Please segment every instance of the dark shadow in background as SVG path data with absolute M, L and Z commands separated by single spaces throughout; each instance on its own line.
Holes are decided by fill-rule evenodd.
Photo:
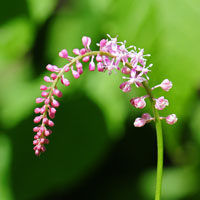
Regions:
M 28 17 L 29 13 L 28 12 L 28 8 L 27 1 L 25 0 L 13 0 L 7 1 L 1 0 L 0 5 L 0 24 L 3 24 L 12 19 L 16 17 Z
M 45 197 L 39 199 L 42 200 L 77 200 L 81 199 L 94 200 L 129 200 L 136 199 L 143 200 L 138 187 L 138 181 L 140 176 L 149 169 L 156 167 L 156 153 L 157 155 L 156 146 L 156 141 L 155 132 L 150 125 L 147 125 L 143 128 L 138 129 L 133 127 L 131 122 L 127 120 L 125 135 L 120 141 L 113 145 L 111 150 L 102 164 L 96 169 L 95 173 L 90 174 L 88 177 L 75 187 L 70 190 L 66 189 L 66 191 L 53 192 Z M 165 156 L 165 166 L 172 165 L 168 159 L 166 154 Z
M 57 115 L 54 121 L 56 126 L 53 129 L 53 135 L 49 136 L 50 144 L 46 146 L 48 150 L 40 157 L 36 157 L 32 148 L 33 135 L 32 128 L 34 126 L 33 121 L 34 116 L 31 116 L 9 132 L 13 149 L 13 158 L 11 168 L 11 175 L 12 187 L 14 191 L 14 196 L 16 200 L 20 200 L 39 199 L 39 196 L 46 194 L 54 193 L 57 191 L 64 190 L 65 187 L 70 187 L 77 184 L 81 180 L 89 174 L 94 171 L 101 161 L 108 150 L 111 142 L 106 128 L 104 118 L 100 110 L 96 105 L 80 92 L 75 95 L 70 95 L 70 99 L 67 97 L 62 98 L 61 107 L 57 110 Z

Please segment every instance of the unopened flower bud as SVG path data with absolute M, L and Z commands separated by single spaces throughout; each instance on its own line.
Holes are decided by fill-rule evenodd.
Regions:
M 124 92 L 130 92 L 131 91 L 131 87 L 129 83 L 130 82 L 124 82 L 120 85 L 120 89 Z
M 58 76 L 54 73 L 53 74 L 52 72 L 51 77 L 54 81 L 57 77 Z
M 61 78 L 61 83 L 66 86 L 69 86 L 70 84 L 69 80 L 63 77 L 65 76 L 63 74 Z
M 103 72 L 104 71 L 104 67 L 102 62 L 99 62 L 97 65 L 97 69 L 99 72 Z
M 146 105 L 146 101 L 145 103 L 144 97 L 140 97 L 136 98 L 132 98 L 130 101 L 131 104 L 136 108 L 143 109 Z
M 59 72 L 60 70 L 57 66 L 49 64 L 46 66 L 46 68 L 47 70 L 53 72 Z
M 40 90 L 47 90 L 49 88 L 47 86 L 43 85 L 41 85 L 40 88 Z
M 89 49 L 91 47 L 89 47 L 91 43 L 91 38 L 86 36 L 83 36 L 82 38 L 82 42 L 84 47 Z
M 62 97 L 62 92 L 60 90 L 56 89 L 54 89 L 53 92 L 53 94 L 57 96 L 58 97 Z
M 67 59 L 68 57 L 68 53 L 66 49 L 63 49 L 63 50 L 59 52 L 59 56 L 62 58 L 63 58 Z
M 83 58 L 82 61 L 84 62 L 88 62 L 90 58 L 91 57 L 87 56 Z
M 44 81 L 47 82 L 51 82 L 53 81 L 49 78 L 51 77 L 45 76 L 44 76 Z
M 163 90 L 168 91 L 172 88 L 172 82 L 167 79 L 163 80 L 161 84 L 160 85 L 160 86 Z
M 73 49 L 73 53 L 76 55 L 80 55 L 80 53 L 79 49 Z
M 59 107 L 60 104 L 59 103 L 57 100 L 53 99 L 53 101 L 51 103 L 52 106 L 55 107 Z
M 47 92 L 43 91 L 41 94 L 42 97 L 46 97 L 50 94 Z
M 41 109 L 39 108 L 35 108 L 34 111 L 36 114 L 40 113 Z
M 96 61 L 98 62 L 102 62 L 103 61 L 102 56 L 98 55 L 96 57 Z
M 72 69 L 72 74 L 76 80 L 77 79 L 80 77 L 80 74 L 76 71 Z
M 178 119 L 175 114 L 172 114 L 166 117 L 166 123 L 167 123 L 171 125 L 177 122 Z
M 89 69 L 90 71 L 94 71 L 95 69 L 95 62 L 94 64 L 93 59 L 89 64 Z
M 54 122 L 50 120 L 48 120 L 48 124 L 51 128 L 52 127 L 54 126 Z
M 167 99 L 166 99 L 162 96 L 157 99 L 156 100 L 155 108 L 158 110 L 163 110 L 167 105 L 168 107 L 169 103 Z
M 142 116 L 142 118 L 146 120 L 147 121 L 153 120 L 150 114 L 148 113 L 143 113 Z
M 121 71 L 122 71 L 123 74 L 130 74 L 131 71 L 130 68 L 126 67 L 123 67 Z
M 146 124 L 146 120 L 142 118 L 136 118 L 134 124 L 135 127 L 141 127 L 145 125 Z
M 36 116 L 34 119 L 34 123 L 39 123 L 41 121 L 42 117 L 40 116 Z

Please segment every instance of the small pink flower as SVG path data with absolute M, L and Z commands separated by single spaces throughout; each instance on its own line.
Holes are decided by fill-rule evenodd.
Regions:
M 45 132 L 44 133 L 46 137 L 50 135 L 50 131 L 49 130 L 45 130 Z
M 95 64 L 93 60 L 94 57 L 92 57 L 91 62 L 89 64 L 89 69 L 90 71 L 94 71 L 95 69 Z
M 35 140 L 39 139 L 39 137 L 40 136 L 36 135 L 34 137 Z
M 146 103 L 144 99 L 146 98 L 143 97 L 140 97 L 136 98 L 132 98 L 130 101 L 131 104 L 136 108 L 138 108 L 143 109 L 146 105 Z
M 44 144 L 45 140 L 45 138 L 41 138 L 40 141 L 41 144 Z
M 69 66 L 67 65 L 64 66 L 64 71 L 67 72 L 70 70 Z
M 36 149 L 35 151 L 35 155 L 38 156 L 40 155 L 40 151 Z
M 51 82 L 53 81 L 49 78 L 51 77 L 45 76 L 44 76 L 44 81 L 47 82 Z
M 166 117 L 166 123 L 167 123 L 171 125 L 177 122 L 178 119 L 175 114 L 172 114 Z
M 88 56 L 85 57 L 81 60 L 84 62 L 88 62 L 90 59 L 90 57 Z
M 145 125 L 146 124 L 146 120 L 142 118 L 136 118 L 134 124 L 135 127 L 141 127 Z
M 161 84 L 160 85 L 160 86 L 163 90 L 168 91 L 172 88 L 172 82 L 167 79 L 163 80 Z
M 157 99 L 156 100 L 155 108 L 158 110 L 163 110 L 167 105 L 168 107 L 169 103 L 167 99 L 166 99 L 162 96 Z
M 58 108 L 60 104 L 59 103 L 57 100 L 53 99 L 53 101 L 51 103 L 52 106 L 57 108 L 57 106 Z
M 40 113 L 43 114 L 45 111 L 46 110 L 45 105 L 40 109 Z M 45 99 L 45 101 L 46 101 L 46 100 Z
M 37 135 L 39 138 L 42 134 L 42 132 L 40 130 L 38 133 L 37 131 Z
M 34 111 L 36 114 L 39 114 L 41 110 L 40 108 L 35 108 Z
M 84 36 L 82 38 L 82 42 L 84 47 L 90 49 L 91 39 L 90 37 Z
M 124 92 L 130 92 L 131 91 L 131 87 L 129 82 L 127 81 L 128 82 L 124 82 L 120 85 L 120 89 Z
M 46 105 L 50 103 L 50 99 L 48 97 L 47 99 L 46 97 L 45 102 Z
M 49 144 L 49 140 L 47 139 L 45 139 L 44 144 Z
M 102 39 L 99 44 L 96 45 L 100 47 L 100 50 L 102 50 L 102 48 L 106 46 L 107 40 L 106 39 Z
M 73 49 L 73 53 L 76 55 L 80 55 L 80 53 L 79 49 Z
M 52 120 L 53 119 L 55 118 L 55 114 L 49 112 L 49 116 Z
M 67 59 L 68 57 L 68 53 L 66 49 L 63 49 L 63 50 L 59 52 L 59 56 L 62 58 L 63 58 Z
M 80 75 L 83 74 L 83 68 L 79 68 L 78 70 L 77 68 L 77 71 Z
M 33 145 L 37 145 L 38 144 L 38 140 L 34 140 L 33 143 Z
M 50 94 L 47 92 L 43 91 L 41 94 L 42 97 L 46 97 Z
M 87 49 L 85 48 L 83 48 L 80 50 L 80 54 L 83 55 L 87 52 Z
M 40 129 L 40 127 L 34 127 L 33 130 L 34 132 L 38 132 Z
M 43 121 L 41 121 L 45 124 L 48 124 L 48 118 L 44 117 L 46 118 L 43 118 Z
M 83 66 L 78 60 L 76 63 L 76 68 L 78 69 L 83 67 Z
M 54 114 L 56 113 L 56 109 L 52 107 L 51 109 L 50 107 L 50 112 Z
M 38 104 L 43 102 L 44 100 L 44 98 L 36 98 L 36 103 L 38 103 Z
M 78 62 L 76 64 L 77 72 L 81 75 L 83 72 L 83 67 L 82 63 Z
M 57 66 L 49 64 L 46 66 L 46 68 L 47 70 L 53 72 L 59 72 L 60 70 Z
M 47 90 L 49 88 L 47 86 L 43 85 L 41 85 L 40 88 L 40 90 Z
M 62 97 L 62 92 L 60 90 L 56 89 L 54 89 L 53 92 L 53 94 L 60 98 Z
M 65 76 L 63 74 L 61 78 L 61 83 L 66 86 L 69 86 L 70 84 L 69 80 L 63 77 Z
M 41 146 L 41 151 L 43 152 L 47 151 L 46 150 L 45 146 Z
M 99 72 L 103 72 L 104 70 L 104 68 L 103 63 L 99 62 L 97 65 L 97 69 Z
M 98 55 L 96 57 L 96 61 L 98 62 L 102 62 L 103 61 L 102 56 Z
M 143 120 L 144 119 L 148 122 L 152 120 L 153 120 L 153 119 L 149 113 L 145 113 L 143 114 L 142 115 Z
M 80 76 L 80 74 L 76 71 L 72 69 L 72 74 L 75 79 L 78 79 Z
M 36 116 L 34 119 L 34 123 L 39 123 L 41 121 L 42 117 L 40 116 Z
M 58 76 L 54 73 L 53 74 L 52 72 L 51 77 L 54 81 L 57 77 Z
M 123 67 L 121 70 L 123 74 L 130 74 L 131 71 L 130 68 L 126 67 Z
M 48 124 L 51 128 L 52 127 L 54 126 L 54 122 L 50 120 L 48 120 Z

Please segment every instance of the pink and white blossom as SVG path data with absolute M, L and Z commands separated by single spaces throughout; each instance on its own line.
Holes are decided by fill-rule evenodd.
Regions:
M 145 97 L 139 97 L 135 98 L 132 98 L 130 101 L 131 104 L 136 108 L 142 109 L 146 106 Z
M 168 91 L 172 88 L 172 82 L 167 79 L 163 80 L 161 84 L 160 85 L 160 86 L 163 90 Z
M 109 34 L 107 39 L 103 39 L 96 45 L 100 48 L 98 52 L 93 52 L 90 48 L 91 42 L 91 38 L 86 36 L 82 36 L 82 41 L 83 47 L 79 49 L 77 48 L 73 49 L 73 54 L 77 57 L 72 57 L 68 55 L 68 51 L 64 49 L 59 52 L 59 56 L 66 59 L 66 62 L 64 66 L 60 68 L 55 65 L 47 64 L 46 69 L 51 72 L 52 72 L 50 76 L 44 76 L 44 81 L 51 84 L 50 86 L 42 85 L 40 87 L 42 97 L 36 98 L 36 104 L 44 104 L 35 108 L 34 111 L 38 116 L 34 117 L 34 121 L 37 125 L 33 128 L 33 132 L 35 133 L 33 142 L 35 154 L 39 156 L 43 152 L 46 150 L 45 145 L 49 143 L 48 137 L 53 132 L 48 128 L 54 126 L 53 118 L 55 118 L 56 110 L 60 105 L 59 101 L 57 99 L 63 96 L 62 92 L 57 87 L 58 82 L 66 86 L 70 85 L 69 77 L 67 75 L 70 70 L 75 79 L 78 79 L 83 72 L 83 62 L 88 63 L 89 71 L 94 71 L 96 64 L 98 72 L 106 72 L 110 75 L 113 71 L 123 73 L 122 77 L 125 81 L 120 84 L 120 89 L 124 92 L 130 92 L 135 84 L 136 87 L 144 87 L 144 82 L 148 82 L 149 78 L 150 67 L 152 67 L 152 64 L 147 65 L 147 61 L 146 57 L 150 54 L 144 55 L 144 49 L 138 49 L 134 46 L 126 47 L 126 41 L 120 42 L 117 37 L 112 38 Z M 141 117 L 135 119 L 134 126 L 137 127 L 141 127 L 155 119 L 150 114 L 144 113 Z M 145 98 L 150 97 L 147 95 L 139 97 L 135 97 L 130 100 L 131 104 L 136 108 L 143 109 L 146 105 Z M 163 96 L 153 100 L 155 100 L 155 109 L 162 110 L 170 104 Z M 159 87 L 166 91 L 170 90 L 172 86 L 172 82 L 166 79 L 159 85 L 152 87 L 152 90 Z M 162 117 L 159 119 L 165 119 L 168 124 L 174 124 L 177 120 L 176 114 L 172 114 L 166 117 Z M 72 67 L 76 64 L 76 69 Z
M 157 99 L 156 98 L 155 108 L 158 110 L 163 110 L 167 105 L 168 107 L 169 103 L 167 99 L 166 99 L 162 96 L 160 97 Z
M 172 115 L 168 115 L 166 118 L 166 123 L 167 123 L 171 125 L 177 122 L 178 119 L 175 114 L 170 114 Z
M 145 119 L 141 118 L 136 118 L 134 122 L 134 126 L 137 127 L 141 127 L 145 125 L 147 121 Z

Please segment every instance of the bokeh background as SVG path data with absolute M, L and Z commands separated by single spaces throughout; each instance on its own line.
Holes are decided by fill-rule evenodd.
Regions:
M 150 85 L 159 84 L 163 79 L 167 78 L 173 82 L 174 86 L 170 92 L 166 93 L 158 89 L 154 92 L 155 96 L 163 95 L 169 99 L 170 106 L 160 113 L 162 117 L 175 112 L 180 120 L 173 126 L 163 124 L 165 151 L 165 164 L 162 200 L 200 200 L 200 66 L 199 62 L 200 46 L 200 0 L 194 0 L 83 0 L 12 0 L 1 1 L 0 6 L 0 200 L 76 200 L 80 199 L 95 200 L 150 200 L 154 199 L 156 164 L 156 138 L 153 123 L 139 129 L 132 127 L 135 117 L 140 116 L 142 112 L 132 107 L 129 102 L 130 98 L 146 93 L 143 89 L 135 89 L 129 94 L 122 93 L 118 86 L 122 81 L 120 74 L 89 73 L 87 69 L 80 79 L 75 81 L 70 76 L 71 86 L 67 88 L 61 87 L 64 94 L 55 119 L 55 124 L 46 153 L 37 158 L 32 149 L 34 109 L 36 105 L 34 99 L 40 95 L 39 85 L 43 83 L 43 76 L 50 74 L 44 69 L 48 63 L 55 64 L 61 67 L 64 63 L 63 59 L 58 57 L 58 52 L 65 47 L 71 54 L 73 48 L 81 48 L 81 36 L 86 35 L 92 37 L 92 49 L 97 49 L 96 44 L 100 39 L 105 38 L 107 33 L 114 37 L 118 34 L 121 41 L 127 40 L 127 45 L 134 44 L 152 55 L 148 62 L 154 64 L 150 77 Z M 149 103 L 145 111 L 150 111 Z

